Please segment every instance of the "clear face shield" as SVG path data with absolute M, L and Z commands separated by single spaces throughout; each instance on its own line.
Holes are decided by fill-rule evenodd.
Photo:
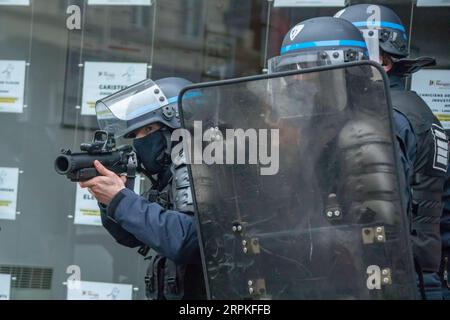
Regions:
M 161 108 L 171 103 L 158 86 L 152 80 L 148 79 L 140 82 L 105 98 L 96 102 L 96 111 L 97 119 L 100 129 L 112 133 L 117 138 L 141 127 L 145 122 L 151 112 Z
M 326 71 L 287 75 L 283 77 L 270 79 L 267 83 L 271 110 L 268 121 L 282 127 L 281 123 L 298 125 L 304 122 L 310 123 L 312 118 L 318 118 L 331 117 L 342 112 L 347 106 L 347 98 L 346 69 L 333 69 Z

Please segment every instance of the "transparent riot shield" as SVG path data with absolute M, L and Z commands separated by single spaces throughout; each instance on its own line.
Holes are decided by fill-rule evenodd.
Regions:
M 376 65 L 368 62 L 353 64 L 203 84 L 185 89 L 180 97 L 184 147 L 189 166 L 198 218 L 202 256 L 206 276 L 209 297 L 213 299 L 411 299 L 416 297 L 415 278 L 408 232 L 407 216 L 398 158 L 392 127 L 392 108 L 387 94 L 385 73 Z

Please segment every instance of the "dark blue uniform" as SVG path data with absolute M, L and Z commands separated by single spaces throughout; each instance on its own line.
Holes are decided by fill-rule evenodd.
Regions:
M 394 119 L 394 130 L 396 137 L 400 150 L 400 156 L 401 164 L 405 179 L 405 190 L 402 191 L 406 200 L 408 208 L 410 206 L 411 198 L 410 189 L 409 185 L 412 177 L 413 171 L 413 164 L 415 160 L 417 148 L 416 139 L 413 132 L 410 124 L 406 117 L 398 111 L 394 110 L 393 121 Z
M 414 164 L 417 158 L 417 140 L 409 120 L 400 112 L 394 109 L 394 130 L 401 149 L 400 155 L 407 183 L 406 187 L 407 187 L 409 193 L 407 202 L 409 211 L 411 209 L 412 201 L 411 189 L 409 186 L 413 178 L 414 172 Z M 442 299 L 440 288 L 440 281 L 438 273 L 425 272 L 423 273 L 424 279 L 423 278 L 426 297 L 428 299 L 438 300 Z M 405 89 L 404 83 L 400 77 L 390 76 L 390 89 L 404 91 Z
M 130 247 L 135 247 L 146 245 L 150 247 L 162 255 L 179 264 L 190 263 L 193 257 L 198 258 L 198 239 L 194 217 L 181 212 L 176 211 L 166 210 L 156 203 L 152 203 L 128 189 L 123 189 L 119 194 L 114 197 L 108 207 L 102 206 L 102 220 L 105 227 L 120 244 Z
M 400 148 L 403 149 L 400 153 L 400 157 L 404 172 L 406 181 L 407 181 L 405 193 L 407 193 L 407 203 L 408 209 L 411 205 L 411 198 L 409 185 L 409 181 L 411 181 L 413 172 L 413 165 L 416 158 L 417 146 L 414 134 L 410 124 L 406 117 L 402 114 L 394 110 L 394 128 L 397 140 L 400 144 Z M 424 273 L 424 282 L 426 297 L 427 299 L 438 300 L 442 299 L 440 288 L 440 280 L 438 274 L 434 273 Z M 448 231 L 447 242 L 450 249 L 450 211 L 448 211 L 448 217 L 447 215 L 446 220 Z M 450 200 L 450 185 L 447 194 Z M 447 204 L 447 210 L 450 210 L 450 203 Z M 450 291 L 449 293 L 449 300 L 450 298 Z

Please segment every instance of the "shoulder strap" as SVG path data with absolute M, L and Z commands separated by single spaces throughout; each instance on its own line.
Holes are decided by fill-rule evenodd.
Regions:
M 158 255 L 149 258 L 150 261 L 145 278 L 146 295 L 147 299 L 152 300 L 165 300 L 164 295 L 164 267 L 166 259 L 165 257 Z

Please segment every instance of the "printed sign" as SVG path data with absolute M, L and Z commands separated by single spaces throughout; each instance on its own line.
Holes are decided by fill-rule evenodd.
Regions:
M 74 222 L 75 224 L 84 225 L 102 226 L 101 220 L 100 213 L 97 200 L 91 195 L 87 189 L 83 189 L 77 184 L 76 196 L 76 200 Z M 134 192 L 140 194 L 141 177 L 136 174 Z
M 22 113 L 23 111 L 26 65 L 26 61 L 12 60 L 0 60 L 0 112 L 17 113 Z
M 427 104 L 440 121 L 444 129 L 450 129 L 450 70 L 422 70 L 413 74 L 412 78 L 411 89 L 417 93 Z
M 9 275 L 4 274 L 0 274 L 0 300 L 10 300 L 10 296 L 11 280 L 11 276 Z
M 85 62 L 84 79 L 83 84 L 82 115 L 95 115 L 95 105 L 96 101 L 112 94 L 147 78 L 147 63 L 132 63 L 110 62 Z
M 67 288 L 67 300 L 132 300 L 132 285 L 126 284 L 105 283 L 99 282 L 80 281 L 80 285 L 79 288 Z
M 29 6 L 30 4 L 30 0 L 0 0 L 0 6 L 4 5 L 7 6 L 7 5 L 12 6 Z
M 16 220 L 17 196 L 18 191 L 19 169 L 17 168 L 8 168 L 0 167 L 0 219 L 11 220 Z

